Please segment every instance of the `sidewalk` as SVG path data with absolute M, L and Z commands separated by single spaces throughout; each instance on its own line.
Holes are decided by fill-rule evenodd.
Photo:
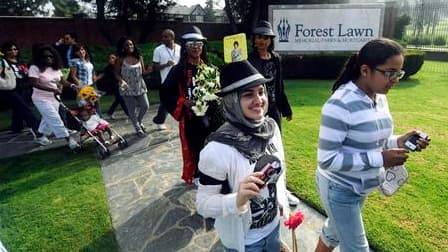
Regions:
M 193 252 L 206 251 L 224 251 L 210 220 L 205 220 L 195 212 L 195 197 L 196 191 L 193 186 L 186 186 L 180 178 L 182 166 L 177 123 L 170 116 L 167 121 L 168 129 L 163 131 L 155 130 L 151 120 L 158 106 L 151 106 L 149 111 L 145 117 L 145 124 L 149 131 L 144 139 L 136 137 L 130 123 L 126 124 L 123 115 L 118 119 L 110 121 L 118 132 L 126 137 L 130 146 L 124 150 L 112 149 L 112 155 L 101 162 L 102 170 L 112 222 L 120 251 L 189 251 Z M 11 134 L 3 131 L 0 135 L 0 143 L 1 147 L 0 158 L 3 158 L 65 145 L 65 140 L 59 140 L 49 146 L 41 147 L 33 143 L 31 134 L 27 132 L 19 134 Z M 305 214 L 305 221 L 296 231 L 300 251 L 314 251 L 324 217 L 304 204 L 300 204 L 297 208 Z M 291 233 L 283 227 L 281 231 L 282 238 L 291 248 Z
M 102 162 L 103 175 L 114 229 L 121 251 L 223 251 L 222 247 L 212 226 L 212 222 L 204 219 L 195 212 L 195 199 L 196 191 L 193 186 L 186 186 L 181 178 L 182 165 L 177 123 L 170 116 L 166 122 L 168 129 L 164 131 L 152 130 L 145 138 L 133 143 L 126 149 L 120 152 L 116 152 L 109 158 Z M 297 209 L 305 213 L 305 221 L 296 231 L 300 251 L 314 251 L 324 217 L 304 204 L 300 204 Z M 156 108 L 152 106 L 150 112 L 145 116 L 146 125 L 153 128 L 151 120 Z M 289 230 L 283 229 L 281 235 L 291 248 L 291 236 Z

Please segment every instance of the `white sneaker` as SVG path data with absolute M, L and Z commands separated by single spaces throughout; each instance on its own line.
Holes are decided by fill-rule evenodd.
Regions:
M 140 123 L 140 127 L 143 132 L 146 133 L 146 128 L 143 123 Z
M 143 138 L 144 136 L 145 138 L 145 134 L 143 130 L 141 129 L 137 131 L 137 134 L 138 136 Z
M 165 124 L 155 124 L 158 130 L 166 130 L 167 128 Z
M 46 136 L 41 136 L 43 137 L 39 137 L 35 139 L 35 142 L 42 146 L 46 146 L 52 143 L 53 142 L 49 140 Z
M 78 133 L 78 131 L 76 130 L 67 129 L 67 130 L 69 134 L 69 135 L 73 135 Z
M 287 197 L 289 205 L 293 207 L 297 206 L 300 202 L 301 201 L 288 190 L 286 190 Z
M 383 183 L 379 186 L 379 191 L 386 196 L 390 196 L 397 192 L 403 184 L 407 181 L 408 177 L 408 173 L 404 165 L 399 165 L 401 166 L 395 166 L 386 170 L 385 171 L 385 179 Z
M 68 143 L 68 147 L 72 150 L 79 148 L 80 148 L 80 146 L 74 139 L 70 137 Z
M 199 187 L 200 183 L 200 182 L 199 178 L 194 178 L 192 181 L 193 185 L 197 188 Z

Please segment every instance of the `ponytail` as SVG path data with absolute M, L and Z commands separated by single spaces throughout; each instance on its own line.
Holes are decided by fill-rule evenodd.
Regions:
M 357 81 L 360 77 L 360 67 L 363 65 L 367 65 L 370 69 L 374 69 L 377 66 L 383 64 L 391 57 L 398 55 L 402 55 L 404 50 L 402 46 L 396 42 L 392 40 L 385 38 L 378 38 L 370 41 L 363 46 L 358 53 L 353 54 L 346 62 L 343 69 L 341 73 L 333 85 L 332 90 L 333 93 L 342 85 L 350 81 Z
M 355 53 L 350 56 L 350 58 L 345 62 L 344 67 L 341 72 L 337 79 L 333 85 L 332 89 L 332 93 L 334 93 L 341 85 L 346 83 L 350 81 L 356 80 L 359 76 L 359 68 L 358 57 L 358 53 Z

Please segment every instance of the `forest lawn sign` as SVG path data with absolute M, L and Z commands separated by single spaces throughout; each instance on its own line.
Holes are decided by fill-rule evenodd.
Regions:
M 273 5 L 269 6 L 270 12 L 270 20 L 273 24 L 276 33 L 275 46 L 276 50 L 285 53 L 292 53 L 300 51 L 358 51 L 365 43 L 382 35 L 382 27 L 384 12 L 384 4 L 337 4 L 335 5 Z

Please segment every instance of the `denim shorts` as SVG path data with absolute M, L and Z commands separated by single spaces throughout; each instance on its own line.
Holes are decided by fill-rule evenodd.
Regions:
M 369 251 L 369 246 L 366 237 L 361 212 L 366 196 L 359 195 L 350 189 L 328 179 L 318 172 L 316 173 L 316 181 L 320 198 L 328 217 L 325 221 L 320 238 L 328 247 L 335 247 L 339 245 L 341 252 L 358 252 Z
M 276 225 L 278 226 L 267 236 L 259 241 L 256 242 L 252 244 L 248 245 L 245 246 L 245 252 L 262 252 L 267 251 L 265 252 L 276 251 L 280 251 L 280 240 L 279 231 L 280 225 Z M 233 249 L 225 248 L 224 246 L 224 250 L 227 252 L 238 252 L 237 250 Z

